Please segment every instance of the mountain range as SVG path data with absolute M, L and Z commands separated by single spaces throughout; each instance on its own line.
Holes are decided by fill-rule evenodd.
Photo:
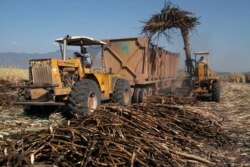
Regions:
M 0 67 L 10 68 L 14 68 L 27 69 L 29 65 L 29 60 L 34 59 L 38 59 L 55 58 L 59 59 L 61 58 L 61 54 L 60 50 L 57 50 L 57 51 L 45 53 L 24 53 L 6 52 L 0 52 Z M 87 50 L 90 54 L 95 55 L 99 52 L 91 48 L 88 48 Z M 72 50 L 67 50 L 67 57 L 72 57 L 74 51 Z
M 60 58 L 61 56 L 61 54 L 59 50 L 58 51 L 45 53 L 20 53 L 8 52 L 4 52 L 0 53 L 0 67 L 15 68 L 27 69 L 29 64 L 29 60 L 31 59 L 35 59 L 52 58 Z

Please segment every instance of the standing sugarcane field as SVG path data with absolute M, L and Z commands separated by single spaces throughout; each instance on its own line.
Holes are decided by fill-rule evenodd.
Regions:
M 250 55 L 248 47 L 250 43 L 250 23 L 246 22 L 250 13 L 247 7 L 250 2 L 229 0 L 213 1 L 176 0 L 162 1 L 139 0 L 117 1 L 113 0 L 101 1 L 52 1 L 34 2 L 29 0 L 20 2 L 15 0 L 1 2 L 0 19 L 0 146 L 0 166 L 7 167 L 31 166 L 35 167 L 110 166 L 128 166 L 132 167 L 149 166 L 189 167 L 238 166 L 244 167 L 250 166 Z

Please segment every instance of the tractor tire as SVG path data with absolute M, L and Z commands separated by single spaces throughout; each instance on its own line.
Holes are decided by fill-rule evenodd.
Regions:
M 191 84 L 190 79 L 184 79 L 182 82 L 182 88 L 191 88 Z
M 219 82 L 218 81 L 214 81 L 212 84 L 212 101 L 219 102 L 220 102 L 220 91 Z
M 130 105 L 131 103 L 131 89 L 130 85 L 128 81 L 124 79 L 118 79 L 116 82 L 114 89 L 113 96 L 113 102 L 118 103 L 122 105 Z
M 89 114 L 91 113 L 99 107 L 101 103 L 101 92 L 96 82 L 92 80 L 88 79 L 82 79 L 76 83 L 72 89 L 71 93 L 69 95 L 69 103 L 68 105 L 71 110 L 75 113 L 81 114 Z
M 139 93 L 138 102 L 141 103 L 147 99 L 148 94 L 147 93 L 147 89 L 146 88 L 142 88 Z

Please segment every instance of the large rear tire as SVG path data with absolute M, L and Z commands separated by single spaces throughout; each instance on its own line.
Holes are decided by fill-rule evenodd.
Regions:
M 220 102 L 220 92 L 219 81 L 214 81 L 212 84 L 212 101 L 219 102 Z
M 88 79 L 82 79 L 76 83 L 72 89 L 71 93 L 69 95 L 69 105 L 68 103 L 69 108 L 73 110 L 73 112 L 75 112 L 81 114 L 87 114 L 91 113 L 99 107 L 101 103 L 101 93 L 99 88 L 96 82 L 92 80 Z
M 113 96 L 113 102 L 118 103 L 122 105 L 130 105 L 131 103 L 131 89 L 130 85 L 128 81 L 124 79 L 118 79 L 116 82 L 114 89 Z
M 187 78 L 183 80 L 182 83 L 182 88 L 190 88 L 191 90 L 191 82 L 189 78 Z

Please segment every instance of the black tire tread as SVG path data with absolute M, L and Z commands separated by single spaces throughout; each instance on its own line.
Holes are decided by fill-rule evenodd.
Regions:
M 139 93 L 138 100 L 139 103 L 141 103 L 147 98 L 143 95 L 146 94 L 147 94 L 147 89 L 146 88 L 142 88 Z
M 138 97 L 139 99 L 138 95 L 139 97 L 140 88 L 135 88 L 134 91 L 132 99 L 133 104 L 134 103 L 138 103 Z
M 127 88 L 131 93 L 131 90 L 129 82 L 127 80 L 120 78 L 116 81 L 116 83 L 114 88 L 113 97 L 113 102 L 118 103 L 122 105 L 130 105 L 131 101 L 131 94 L 130 92 L 130 97 L 129 104 L 126 104 L 124 98 L 124 92 Z
M 187 78 L 183 80 L 182 85 L 183 88 L 191 88 L 191 84 L 190 79 L 187 79 Z
M 219 82 L 218 81 L 214 81 L 212 85 L 212 101 L 219 102 L 220 102 L 220 91 Z
M 100 106 L 101 94 L 100 90 L 96 82 L 90 79 L 83 79 L 79 81 L 73 86 L 73 87 L 68 99 L 69 101 L 68 105 L 70 109 L 74 112 L 79 113 L 79 111 L 82 111 L 82 113 L 88 113 L 88 105 L 87 107 L 89 93 L 91 92 L 95 92 L 96 95 L 98 99 L 97 98 L 98 102 L 97 107 Z

